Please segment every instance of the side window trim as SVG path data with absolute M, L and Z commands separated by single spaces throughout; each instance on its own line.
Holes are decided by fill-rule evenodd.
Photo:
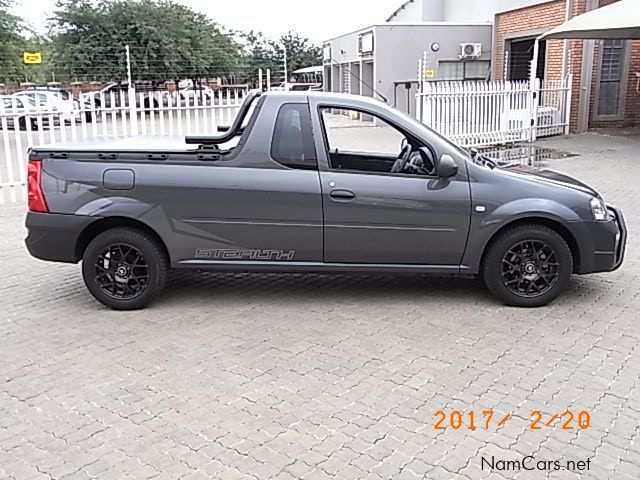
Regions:
M 313 137 L 313 130 L 309 104 L 305 102 L 285 102 L 278 109 L 274 123 L 274 127 L 270 142 L 269 153 L 269 157 L 278 164 L 288 168 L 302 170 L 318 170 L 318 158 Z M 282 142 L 281 136 L 283 132 L 278 130 L 279 128 L 283 129 L 290 125 L 283 124 L 286 122 L 287 109 L 297 112 L 299 117 L 300 135 L 300 146 L 302 158 L 300 162 L 295 163 L 298 157 L 296 154 L 292 160 L 284 158 L 278 150 L 277 142 Z M 289 141 L 295 141 L 294 138 Z
M 324 146 L 328 167 L 328 171 L 334 172 L 349 173 L 405 178 L 437 178 L 436 173 L 425 175 L 420 174 L 402 173 L 380 172 L 352 169 L 343 169 L 333 167 L 331 163 L 331 150 L 327 130 L 322 113 L 323 110 L 330 109 L 334 109 L 351 110 L 378 118 L 399 132 L 411 141 L 429 149 L 435 162 L 436 154 L 432 146 L 425 143 L 395 123 L 395 122 L 381 114 L 363 108 L 346 105 L 342 105 L 331 103 L 318 103 L 316 106 L 322 137 L 322 143 Z M 371 152 L 361 152 L 364 154 Z
M 399 126 L 391 120 L 379 114 L 363 108 L 329 103 L 321 103 L 317 105 L 317 113 L 321 126 L 322 133 L 326 151 L 329 153 L 330 149 L 326 127 L 322 113 L 323 110 L 328 109 L 348 110 L 352 110 L 362 114 L 373 116 L 383 121 L 406 137 L 418 142 L 419 140 Z

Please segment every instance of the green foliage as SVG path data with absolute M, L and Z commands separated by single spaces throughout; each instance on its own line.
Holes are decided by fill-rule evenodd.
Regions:
M 281 37 L 279 43 L 285 46 L 287 51 L 288 67 L 289 73 L 301 68 L 319 65 L 322 65 L 322 50 L 320 46 L 313 45 L 308 38 L 300 36 L 297 32 L 290 31 Z
M 254 73 L 259 68 L 271 68 L 272 78 L 277 81 L 284 81 L 284 49 L 287 53 L 287 66 L 289 74 L 297 69 L 321 64 L 322 59 L 321 52 L 321 47 L 312 44 L 308 38 L 304 37 L 293 31 L 288 32 L 275 41 L 267 38 L 260 32 L 249 31 L 251 32 L 238 34 L 246 42 L 247 64 L 249 69 Z
M 0 52 L 0 82 L 4 79 L 15 80 L 19 79 L 23 75 L 22 56 L 25 40 L 20 33 L 23 28 L 21 20 L 9 12 L 13 4 L 12 0 L 0 0 L 0 45 L 2 45 Z
M 54 63 L 56 71 L 64 70 L 69 77 L 103 80 L 126 80 L 126 64 L 125 45 L 129 45 L 131 53 L 132 76 L 136 79 L 158 80 L 219 75 L 226 75 L 238 68 L 241 55 L 240 46 L 216 24 L 203 15 L 187 7 L 169 0 L 122 0 L 93 2 L 89 0 L 60 0 L 51 23 L 51 37 L 54 49 Z
M 129 45 L 133 80 L 158 81 L 220 76 L 231 82 L 249 82 L 257 79 L 257 70 L 271 68 L 273 82 L 284 80 L 284 48 L 287 52 L 289 73 L 298 68 L 319 64 L 321 60 L 320 47 L 313 45 L 309 39 L 291 31 L 274 41 L 257 32 L 229 32 L 202 14 L 173 0 L 58 0 L 49 25 L 48 39 L 30 33 L 23 21 L 10 13 L 13 0 L 0 0 L 0 82 L 34 81 L 40 83 L 48 81 L 127 81 L 125 45 Z M 37 51 L 43 54 L 43 65 L 24 65 L 21 58 L 24 51 Z

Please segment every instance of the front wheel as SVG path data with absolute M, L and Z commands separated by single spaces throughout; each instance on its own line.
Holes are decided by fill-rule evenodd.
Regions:
M 483 261 L 482 275 L 485 283 L 491 292 L 507 305 L 526 307 L 534 307 L 546 305 L 557 297 L 567 287 L 573 268 L 573 258 L 568 244 L 554 229 L 541 225 L 530 224 L 513 227 L 500 234 L 490 245 Z
M 131 310 L 145 308 L 163 288 L 167 276 L 168 264 L 164 251 L 155 238 L 145 232 L 128 228 L 114 228 L 101 233 L 92 240 L 86 249 L 83 258 L 82 270 L 83 278 L 88 289 L 95 298 L 108 307 L 119 310 Z

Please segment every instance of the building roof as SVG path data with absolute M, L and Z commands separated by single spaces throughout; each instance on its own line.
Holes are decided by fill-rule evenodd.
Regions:
M 640 39 L 640 9 L 637 0 L 622 0 L 616 3 L 596 9 L 575 17 L 545 33 L 541 38 L 578 39 Z
M 395 16 L 401 11 L 405 9 L 408 4 L 412 3 L 416 0 L 406 0 L 385 20 L 388 22 L 390 22 L 394 16 Z
M 429 21 L 427 22 L 389 22 L 374 24 L 361 28 L 324 40 L 325 44 L 337 39 L 360 32 L 364 33 L 377 28 L 387 28 L 410 27 L 414 27 L 418 26 L 423 27 L 444 27 L 449 26 L 458 27 L 481 26 L 492 26 L 492 21 L 470 21 L 466 22 L 462 21 Z

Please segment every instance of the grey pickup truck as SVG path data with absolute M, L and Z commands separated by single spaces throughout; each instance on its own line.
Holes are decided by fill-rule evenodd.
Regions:
M 530 307 L 545 305 L 565 290 L 571 275 L 616 270 L 623 260 L 627 232 L 620 209 L 608 204 L 593 189 L 563 174 L 511 165 L 503 165 L 453 145 L 420 122 L 374 100 L 357 96 L 310 92 L 249 93 L 232 124 L 212 136 L 109 138 L 83 143 L 34 147 L 29 153 L 28 178 L 27 249 L 38 259 L 82 264 L 82 274 L 89 292 L 104 305 L 122 310 L 143 308 L 160 292 L 170 269 L 206 269 L 263 272 L 374 272 L 449 274 L 481 277 L 490 291 L 505 304 Z

